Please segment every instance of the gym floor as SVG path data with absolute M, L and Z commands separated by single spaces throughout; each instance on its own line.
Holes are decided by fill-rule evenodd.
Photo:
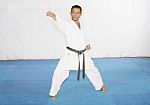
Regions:
M 89 78 L 82 79 L 81 77 L 80 81 L 76 81 L 77 71 L 71 71 L 69 78 L 65 81 L 61 87 L 60 91 L 58 93 L 56 100 L 49 99 L 48 95 L 51 85 L 51 81 L 54 70 L 59 60 L 58 59 L 54 60 L 0 60 L 0 105 L 150 105 L 150 58 L 97 58 L 93 60 L 96 66 L 99 70 L 101 74 L 103 81 L 105 85 L 109 91 L 108 93 L 104 93 L 100 91 L 96 91 L 88 79 Z

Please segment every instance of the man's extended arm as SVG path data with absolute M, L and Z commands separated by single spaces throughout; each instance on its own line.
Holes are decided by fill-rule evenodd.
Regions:
M 52 17 L 52 20 L 54 21 L 52 21 L 56 29 L 59 29 L 57 30 L 63 33 L 65 33 L 67 29 L 66 26 L 66 21 L 65 21 L 62 19 L 56 14 L 50 11 L 48 11 L 47 14 L 47 16 Z

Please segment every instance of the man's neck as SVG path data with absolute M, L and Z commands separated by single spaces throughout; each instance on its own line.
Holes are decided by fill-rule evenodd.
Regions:
M 76 21 L 73 20 L 79 28 L 80 30 L 80 22 L 78 20 Z
M 80 23 L 79 20 L 72 20 L 76 23 Z

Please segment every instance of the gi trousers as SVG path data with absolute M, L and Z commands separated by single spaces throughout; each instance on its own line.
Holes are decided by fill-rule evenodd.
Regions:
M 69 75 L 69 71 L 71 70 L 58 69 L 55 69 L 52 79 L 52 83 L 51 88 L 49 94 L 50 96 L 54 96 L 58 94 L 57 93 L 59 90 L 61 86 L 65 79 L 67 79 Z M 85 70 L 85 74 L 86 74 L 88 78 L 95 88 L 95 90 L 100 90 L 102 88 L 103 84 L 103 82 L 100 74 L 97 68 L 96 67 L 92 69 L 87 69 Z
M 78 67 L 78 62 L 72 62 L 71 64 L 69 63 L 73 60 L 77 61 L 75 60 L 77 60 L 77 55 L 72 53 L 73 52 L 68 52 L 67 55 L 61 58 L 55 70 L 54 71 L 53 75 L 52 80 L 51 88 L 49 94 L 51 96 L 53 96 L 57 95 L 58 92 L 61 86 L 65 79 L 67 79 L 69 77 L 69 73 L 71 69 L 70 68 L 74 65 L 71 65 L 75 63 L 75 66 Z M 86 65 L 85 68 L 85 73 L 88 78 L 93 85 L 96 91 L 97 90 L 101 90 L 102 86 L 103 86 L 103 82 L 99 71 L 97 67 L 96 68 L 91 58 L 86 54 L 85 60 L 86 62 L 85 61 Z M 82 55 L 80 58 L 82 62 Z M 69 66 L 64 66 L 64 65 L 68 65 Z

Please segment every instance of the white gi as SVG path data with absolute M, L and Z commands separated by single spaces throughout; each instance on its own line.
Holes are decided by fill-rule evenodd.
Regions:
M 75 23 L 73 20 L 67 21 L 62 20 L 62 19 L 57 16 L 56 15 L 56 20 L 57 21 L 53 20 L 54 24 L 58 30 L 62 32 L 64 35 L 66 43 L 66 46 L 68 46 L 72 48 L 77 50 L 81 50 L 85 49 L 86 45 L 88 45 L 87 39 L 82 28 L 82 23 L 80 30 L 79 28 Z M 77 53 L 71 51 L 67 49 L 66 50 L 64 56 L 60 58 L 60 60 L 55 70 L 53 75 L 51 89 L 49 93 L 50 96 L 55 96 L 59 90 L 61 85 L 66 78 L 68 78 L 70 69 L 71 70 L 78 70 L 78 57 Z M 98 70 L 95 66 L 91 58 L 88 53 L 88 51 L 86 51 L 84 52 L 85 56 L 85 73 L 89 79 L 91 83 L 92 83 L 96 90 L 100 90 L 102 88 L 103 84 L 101 76 Z M 82 69 L 83 55 L 84 54 L 81 54 L 80 57 L 80 66 Z

